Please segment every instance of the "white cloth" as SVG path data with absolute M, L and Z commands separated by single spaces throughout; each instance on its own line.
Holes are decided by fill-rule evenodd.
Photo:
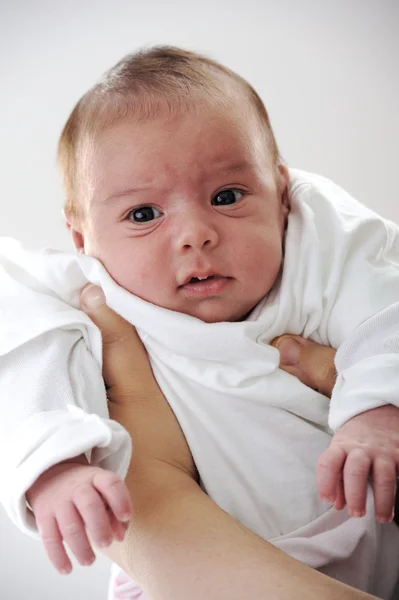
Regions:
M 79 291 L 88 280 L 102 286 L 109 306 L 135 325 L 150 355 L 154 373 L 185 433 L 205 490 L 219 505 L 245 525 L 301 561 L 387 599 L 398 572 L 399 536 L 395 525 L 380 526 L 375 522 L 371 497 L 367 516 L 356 520 L 327 507 L 318 498 L 315 483 L 315 461 L 331 440 L 329 424 L 335 429 L 356 413 L 388 403 L 398 404 L 399 376 L 398 330 L 399 272 L 399 228 L 369 211 L 336 185 L 321 177 L 290 170 L 291 211 L 286 235 L 284 269 L 272 291 L 254 310 L 246 322 L 211 324 L 146 303 L 116 285 L 99 262 L 90 257 L 52 251 L 28 252 L 11 239 L 0 241 L 0 328 L 0 390 L 3 398 L 9 399 L 0 424 L 0 499 L 13 520 L 23 529 L 33 531 L 34 525 L 24 504 L 24 494 L 41 470 L 71 455 L 70 439 L 79 440 L 79 452 L 92 451 L 92 461 L 123 472 L 129 459 L 129 446 L 120 427 L 107 419 L 105 390 L 100 376 L 101 344 L 98 330 L 79 309 Z M 337 348 L 338 378 L 329 409 L 329 400 L 278 368 L 279 352 L 267 344 L 276 336 L 289 331 Z M 98 435 L 87 419 L 97 424 Z M 68 405 L 79 407 L 71 414 Z

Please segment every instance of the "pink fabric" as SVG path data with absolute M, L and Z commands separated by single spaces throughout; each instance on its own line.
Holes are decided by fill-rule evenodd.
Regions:
M 128 576 L 124 571 L 120 570 L 116 577 L 112 579 L 108 596 L 108 600 L 149 600 L 147 595 L 142 590 L 135 581 Z

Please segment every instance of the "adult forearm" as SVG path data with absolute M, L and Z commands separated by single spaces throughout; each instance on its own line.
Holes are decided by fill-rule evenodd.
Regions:
M 242 526 L 213 503 L 192 479 L 173 468 L 155 464 L 150 467 L 134 466 L 126 481 L 132 494 L 134 516 L 124 542 L 109 549 L 108 554 L 143 587 L 152 600 L 216 600 L 242 600 L 247 597 L 253 600 L 291 600 L 299 595 L 302 600 L 360 600 L 372 597 L 333 580 L 297 562 Z
M 91 318 L 101 329 L 103 342 L 104 378 L 108 386 L 110 416 L 125 427 L 133 439 L 133 458 L 127 481 L 133 504 L 133 517 L 124 542 L 111 547 L 107 553 L 142 585 L 152 600 L 223 600 L 291 600 L 298 597 L 304 600 L 362 600 L 371 597 L 330 579 L 297 562 L 240 525 L 203 493 L 195 481 L 195 465 L 183 434 L 171 410 L 153 378 L 144 349 L 132 327 L 99 301 L 99 289 L 92 289 L 95 301 L 89 311 Z

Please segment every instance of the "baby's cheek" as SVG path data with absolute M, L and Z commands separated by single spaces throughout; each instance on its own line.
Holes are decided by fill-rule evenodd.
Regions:
M 276 238 L 273 243 L 269 243 L 258 255 L 257 260 L 254 261 L 253 277 L 255 277 L 261 287 L 261 291 L 265 296 L 272 289 L 279 275 L 283 261 L 281 242 Z
M 97 258 L 117 284 L 132 293 L 146 300 L 154 302 L 165 287 L 162 283 L 162 278 L 165 279 L 165 259 L 159 260 L 154 248 L 149 248 L 144 244 L 142 239 L 138 240 L 127 237 L 122 239 L 111 232 L 103 232 L 93 238 L 89 246 L 91 255 Z
M 260 271 L 271 278 L 277 277 L 279 271 L 283 260 L 282 243 L 280 236 L 276 233 L 270 235 L 270 238 L 264 241 L 257 254 L 257 267 Z
M 143 287 L 144 282 L 140 267 L 136 266 L 135 261 L 131 261 L 122 256 L 121 259 L 118 258 L 110 260 L 105 266 L 111 276 L 118 284 L 129 292 L 137 295 L 141 295 L 141 290 Z
M 164 287 L 155 272 L 151 265 L 130 256 L 130 260 L 125 258 L 110 261 L 107 269 L 111 276 L 118 284 L 129 292 L 145 300 L 158 304 L 159 302 L 159 297 L 162 292 Z

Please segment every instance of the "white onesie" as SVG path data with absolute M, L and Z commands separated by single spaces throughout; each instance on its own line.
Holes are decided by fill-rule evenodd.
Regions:
M 349 519 L 346 510 L 338 512 L 319 500 L 315 484 L 315 467 L 318 457 L 330 443 L 332 431 L 360 412 L 389 403 L 399 406 L 399 227 L 385 220 L 352 199 L 344 190 L 321 177 L 290 169 L 291 210 L 286 234 L 284 266 L 279 281 L 246 321 L 211 324 L 149 304 L 120 288 L 95 258 L 52 251 L 28 252 L 12 239 L 0 239 L 0 392 L 4 405 L 0 425 L 0 500 L 14 522 L 22 529 L 35 535 L 35 523 L 23 496 L 35 479 L 50 465 L 84 452 L 91 452 L 91 462 L 125 475 L 130 455 L 130 439 L 122 427 L 108 419 L 105 390 L 101 376 L 101 341 L 99 332 L 79 307 L 79 290 L 89 281 L 102 286 L 108 305 L 136 326 L 150 356 L 153 371 L 185 434 L 199 472 L 203 488 L 215 502 L 249 528 L 299 560 L 330 575 L 388 600 L 397 579 L 399 560 L 399 531 L 395 524 L 381 525 L 375 522 L 372 492 L 369 496 L 367 515 L 361 519 Z M 338 375 L 331 402 L 279 368 L 279 353 L 268 343 L 282 333 L 299 334 L 338 349 L 336 360 Z

